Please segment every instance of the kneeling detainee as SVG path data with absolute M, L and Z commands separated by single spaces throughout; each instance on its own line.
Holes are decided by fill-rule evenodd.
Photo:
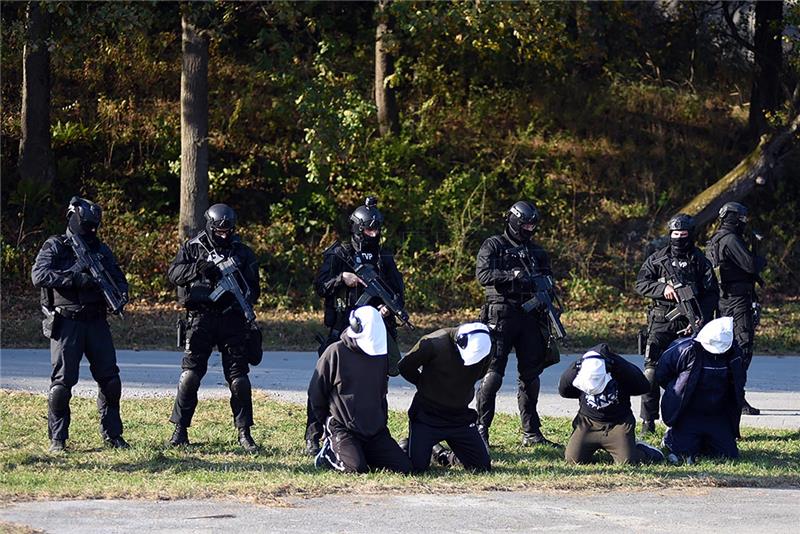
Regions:
M 452 465 L 458 461 L 466 468 L 477 471 L 489 471 L 491 466 L 489 451 L 477 428 L 477 412 L 469 407 L 474 395 L 475 385 L 486 373 L 489 367 L 492 342 L 488 327 L 482 323 L 470 323 L 452 328 L 444 328 L 422 337 L 400 362 L 399 368 L 402 376 L 418 388 L 409 410 L 409 429 L 408 450 L 414 472 L 421 472 L 429 469 L 432 451 L 436 450 L 437 461 L 446 465 Z M 434 446 L 444 439 L 453 451 Z
M 411 472 L 410 460 L 389 433 L 387 396 L 388 380 L 387 331 L 379 312 L 371 306 L 364 306 L 350 312 L 349 325 L 341 335 L 341 340 L 328 346 L 318 361 L 308 388 L 308 396 L 311 410 L 317 421 L 324 426 L 324 442 L 314 461 L 317 468 L 331 468 L 338 471 L 364 473 L 372 469 L 386 469 L 406 474 Z
M 635 439 L 635 419 L 631 409 L 630 397 L 648 392 L 650 388 L 648 380 L 639 368 L 611 351 L 606 344 L 599 344 L 588 351 L 565 370 L 560 379 L 559 392 L 562 397 L 579 399 L 579 411 L 573 422 L 573 431 L 565 451 L 565 460 L 575 463 L 589 463 L 596 451 L 601 449 L 608 452 L 616 464 L 664 461 L 664 455 L 659 449 Z
M 683 460 L 692 464 L 696 456 L 700 455 L 733 459 L 739 456 L 736 440 L 739 435 L 739 427 L 744 399 L 745 373 L 741 349 L 734 339 L 734 326 L 732 317 L 723 317 L 707 323 L 694 339 L 688 338 L 677 340 L 663 354 L 656 369 L 656 379 L 665 391 L 661 405 L 664 422 L 670 427 L 664 438 L 665 445 L 670 449 L 669 459 L 673 464 Z

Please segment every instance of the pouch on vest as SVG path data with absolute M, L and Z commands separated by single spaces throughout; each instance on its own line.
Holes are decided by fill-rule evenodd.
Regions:
M 40 301 L 42 311 L 45 317 L 42 321 L 42 332 L 44 336 L 49 339 L 53 339 L 53 333 L 56 321 L 58 316 L 55 312 L 53 289 L 48 288 L 41 288 Z
M 179 318 L 176 323 L 176 343 L 178 348 L 184 348 L 186 341 L 186 335 L 187 325 L 183 318 Z
M 648 335 L 648 331 L 647 327 L 643 327 L 639 329 L 637 336 L 637 346 L 639 355 L 644 355 L 646 348 Z
M 248 332 L 246 340 L 246 347 L 248 363 L 251 365 L 256 366 L 260 364 L 263 358 L 263 352 L 262 347 L 263 335 L 259 326 L 254 325 Z

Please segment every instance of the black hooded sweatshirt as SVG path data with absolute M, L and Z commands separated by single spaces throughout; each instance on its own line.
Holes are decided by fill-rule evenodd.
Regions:
M 333 418 L 338 425 L 363 438 L 369 438 L 376 435 L 387 427 L 388 415 L 387 392 L 388 355 L 371 356 L 361 350 L 354 339 L 343 333 L 340 341 L 329 346 L 319 358 L 308 388 L 308 396 L 312 412 L 317 420 L 324 425 L 329 417 Z
M 589 349 L 600 354 L 606 361 L 606 369 L 612 378 L 602 393 L 595 395 L 588 395 L 572 385 L 579 371 L 580 357 L 562 373 L 559 385 L 559 393 L 563 398 L 579 398 L 579 414 L 601 423 L 621 423 L 633 416 L 631 409 L 630 397 L 646 393 L 651 389 L 644 374 L 638 367 L 611 351 L 606 344 L 601 344 Z
M 423 422 L 436 426 L 444 424 L 468 424 L 476 421 L 477 413 L 468 407 L 474 396 L 475 383 L 486 374 L 491 360 L 489 356 L 470 366 L 466 366 L 455 343 L 455 337 L 458 327 L 441 329 L 421 338 L 400 362 L 399 369 L 402 376 L 411 383 L 418 387 L 409 414 L 415 413 L 423 418 Z

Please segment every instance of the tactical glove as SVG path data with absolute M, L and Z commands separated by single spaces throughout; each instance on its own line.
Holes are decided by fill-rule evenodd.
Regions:
M 91 289 L 97 287 L 97 284 L 93 277 L 88 274 L 83 272 L 73 273 L 73 283 L 76 288 L 81 289 Z

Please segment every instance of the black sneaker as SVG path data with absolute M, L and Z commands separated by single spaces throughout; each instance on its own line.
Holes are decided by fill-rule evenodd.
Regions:
M 249 427 L 244 427 L 239 429 L 238 434 L 238 442 L 247 453 L 255 454 L 258 450 L 258 447 L 251 436 Z
M 330 439 L 324 439 L 321 447 L 314 460 L 314 466 L 318 469 L 333 469 L 333 464 L 332 462 L 335 457 L 330 444 Z
M 121 435 L 113 438 L 105 438 L 104 443 L 106 447 L 118 449 L 127 449 L 131 447 Z
M 760 415 L 760 409 L 758 409 L 752 406 L 746 401 L 742 409 L 742 415 L 746 415 L 755 416 Z
M 312 457 L 316 457 L 320 450 L 320 445 L 318 440 L 312 439 L 306 439 L 305 451 L 308 455 Z
M 637 449 L 643 453 L 644 459 L 647 463 L 661 463 L 665 461 L 665 457 L 663 453 L 660 449 L 645 442 L 641 441 L 637 441 L 635 445 Z
M 51 444 L 49 450 L 50 453 L 60 453 L 65 452 L 66 446 L 66 440 L 56 439 L 52 439 Z
M 651 420 L 643 420 L 641 427 L 641 435 L 645 436 L 646 435 L 655 433 L 655 421 Z
M 540 433 L 536 433 L 532 434 L 524 434 L 522 440 L 521 444 L 526 447 L 530 447 L 538 445 L 542 445 L 550 447 L 557 450 L 563 450 L 564 446 L 547 439 Z
M 169 441 L 169 444 L 174 447 L 176 447 L 190 444 L 188 437 L 188 433 L 187 428 L 181 425 L 176 424 L 175 429 Z
M 449 458 L 451 451 L 447 448 L 438 443 L 433 446 L 431 456 L 431 461 L 436 463 L 441 466 L 446 467 L 450 465 L 450 460 Z

